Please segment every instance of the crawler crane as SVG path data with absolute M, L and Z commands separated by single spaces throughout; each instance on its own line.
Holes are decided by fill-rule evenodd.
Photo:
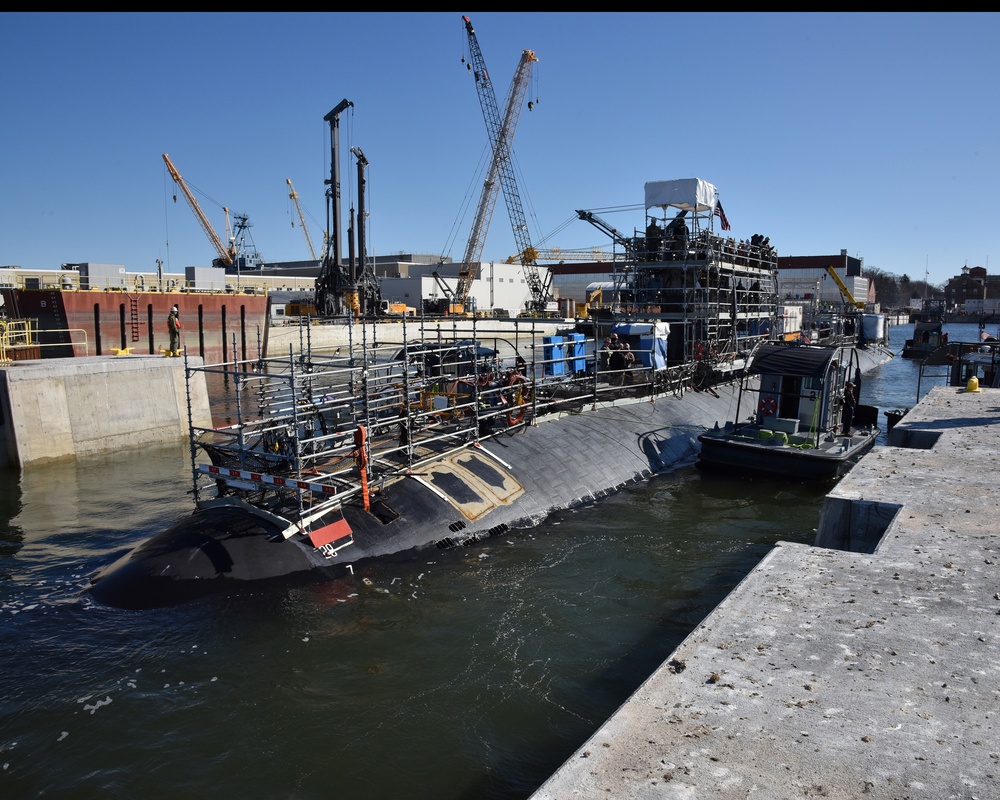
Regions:
M 455 299 L 457 303 L 465 304 L 476 271 L 495 203 L 498 183 L 503 190 L 518 250 L 518 254 L 531 295 L 531 311 L 545 311 L 550 299 L 548 288 L 540 278 L 535 255 L 537 251 L 531 244 L 528 228 L 511 163 L 511 144 L 530 76 L 532 64 L 538 59 L 532 50 L 524 50 L 508 94 L 504 117 L 501 118 L 493 87 L 469 16 L 463 16 L 470 47 L 470 70 L 474 77 L 492 148 L 492 157 L 488 176 L 484 185 L 468 245 L 460 270 L 460 275 Z

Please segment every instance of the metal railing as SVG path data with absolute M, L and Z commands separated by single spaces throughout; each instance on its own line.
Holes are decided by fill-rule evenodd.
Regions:
M 213 482 L 220 497 L 234 496 L 287 518 L 308 521 L 319 512 L 393 479 L 418 472 L 425 464 L 490 440 L 518 434 L 548 417 L 602 404 L 648 400 L 664 394 L 682 395 L 696 380 L 693 365 L 654 370 L 641 362 L 652 363 L 650 351 L 636 350 L 636 363 L 624 369 L 609 370 L 594 339 L 575 335 L 570 353 L 529 331 L 488 331 L 488 321 L 463 338 L 423 330 L 399 343 L 380 343 L 373 338 L 377 326 L 355 325 L 349 346 L 331 353 L 311 350 L 306 326 L 303 347 L 284 356 L 193 367 L 185 363 L 188 381 L 199 373 L 221 374 L 231 388 L 223 417 L 231 422 L 214 428 L 191 426 L 192 472 L 196 502 Z
M 75 356 L 77 347 L 83 347 L 82 355 L 89 355 L 89 342 L 86 329 L 47 329 L 39 332 L 36 320 L 28 319 L 18 319 L 16 320 L 0 320 L 0 364 L 8 364 L 14 361 L 11 355 L 19 350 L 32 350 L 37 347 L 40 353 L 44 348 L 53 347 L 73 347 Z M 39 342 L 38 338 L 40 333 L 49 334 L 57 334 L 66 333 L 70 334 L 70 342 Z M 73 341 L 73 333 L 82 335 L 82 341 Z

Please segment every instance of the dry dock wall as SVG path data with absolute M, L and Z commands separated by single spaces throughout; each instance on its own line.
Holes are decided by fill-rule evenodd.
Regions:
M 184 360 L 149 356 L 91 357 L 19 362 L 0 371 L 0 466 L 21 467 L 31 464 L 137 448 L 156 443 L 181 441 L 189 434 Z M 191 381 L 192 415 L 196 426 L 212 427 L 205 376 L 200 373 Z M 200 359 L 189 359 L 190 365 L 202 365 Z
M 783 543 L 776 546 L 608 721 L 532 795 L 532 800 L 585 800 L 803 798 L 887 800 L 1000 799 L 1000 492 L 1000 388 L 971 394 L 955 387 L 936 387 L 897 424 L 887 446 L 873 448 L 825 499 L 817 535 L 828 547 Z
M 424 320 L 417 318 L 413 320 L 361 325 L 327 324 L 273 326 L 269 329 L 267 351 L 268 357 L 277 358 L 287 356 L 289 352 L 299 353 L 311 346 L 314 352 L 329 348 L 344 348 L 352 344 L 357 347 L 374 344 L 401 344 L 405 336 L 411 343 L 420 338 L 435 339 L 439 336 L 457 338 L 477 336 L 522 338 L 535 336 L 541 345 L 541 337 L 552 335 L 558 330 L 572 325 L 566 320 L 518 320 L 470 319 L 454 317 L 453 318 Z

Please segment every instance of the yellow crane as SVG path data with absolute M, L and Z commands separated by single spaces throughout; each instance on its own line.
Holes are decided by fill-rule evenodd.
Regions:
M 304 237 L 312 260 L 317 261 L 318 257 L 315 250 L 308 231 L 304 214 L 299 201 L 299 195 L 294 189 L 293 185 L 290 179 L 285 179 L 289 189 L 289 197 L 292 201 L 299 217 L 300 225 Z
M 841 293 L 850 305 L 863 310 L 866 306 L 865 301 L 857 301 L 844 283 L 838 275 L 832 265 L 826 265 L 824 268 L 837 285 Z
M 203 211 L 182 177 L 165 152 L 162 157 L 174 182 L 179 186 L 197 219 L 218 253 L 219 257 L 213 260 L 213 266 L 229 267 L 235 263 L 237 254 L 234 241 L 229 232 L 229 223 L 228 208 L 223 209 L 226 215 L 227 239 L 231 242 L 228 248 L 212 227 Z M 173 201 L 177 200 L 176 194 Z

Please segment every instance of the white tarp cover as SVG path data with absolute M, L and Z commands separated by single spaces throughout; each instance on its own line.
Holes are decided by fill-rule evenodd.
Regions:
M 714 210 L 716 201 L 716 186 L 698 178 L 645 182 L 645 209 L 669 206 L 684 210 L 697 212 Z
M 654 323 L 616 323 L 611 330 L 623 337 L 633 337 L 637 339 L 637 346 L 633 347 L 640 363 L 646 367 L 651 367 L 655 370 L 665 369 L 667 365 L 667 342 L 670 328 L 669 323 L 662 322 Z
M 882 342 L 886 337 L 886 316 L 883 314 L 862 314 L 862 329 L 865 339 L 872 342 Z

